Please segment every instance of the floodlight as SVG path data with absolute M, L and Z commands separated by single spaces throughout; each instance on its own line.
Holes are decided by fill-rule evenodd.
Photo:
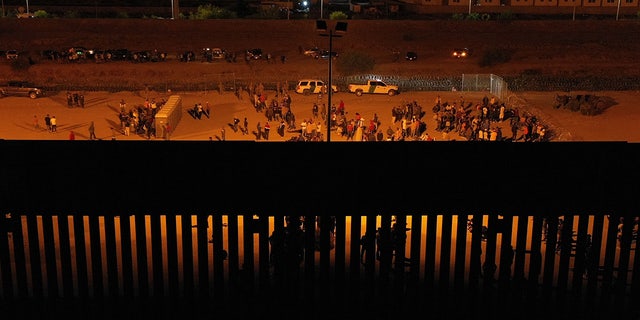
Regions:
M 335 29 L 336 33 L 341 34 L 342 34 L 346 33 L 348 24 L 349 23 L 345 22 L 338 21 L 336 24 Z
M 328 31 L 327 22 L 324 20 L 316 20 L 316 31 L 320 33 L 324 33 Z

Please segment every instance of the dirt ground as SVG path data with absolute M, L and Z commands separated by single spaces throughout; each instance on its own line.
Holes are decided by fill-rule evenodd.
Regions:
M 116 108 L 122 98 L 129 106 L 142 104 L 145 98 L 165 98 L 172 94 L 181 95 L 184 108 L 209 101 L 213 111 L 211 119 L 195 120 L 185 112 L 172 137 L 173 140 L 215 140 L 226 127 L 226 140 L 254 140 L 252 136 L 233 132 L 227 125 L 235 117 L 248 118 L 250 131 L 254 131 L 258 121 L 264 124 L 266 117 L 255 112 L 246 95 L 240 100 L 231 93 L 206 90 L 170 93 L 163 89 L 141 90 L 144 83 L 159 80 L 168 83 L 205 78 L 227 73 L 257 82 L 279 79 L 326 78 L 328 67 L 326 61 L 318 61 L 300 54 L 298 49 L 313 46 L 326 47 L 327 38 L 316 35 L 314 20 L 288 21 L 165 21 L 126 19 L 103 20 L 61 19 L 4 19 L 0 24 L 0 50 L 17 49 L 32 58 L 34 64 L 23 70 L 17 70 L 8 63 L 0 63 L 0 80 L 23 79 L 47 85 L 64 84 L 71 88 L 88 83 L 103 81 L 130 84 L 132 90 L 115 93 L 84 91 L 86 105 L 84 109 L 66 107 L 66 92 L 53 93 L 38 99 L 10 97 L 0 98 L 0 115 L 6 122 L 0 129 L 0 138 L 33 140 L 68 139 L 71 130 L 79 140 L 88 138 L 88 123 L 95 121 L 98 138 L 111 139 L 111 128 L 119 125 Z M 376 59 L 375 74 L 451 76 L 466 73 L 490 73 L 504 76 L 532 72 L 559 76 L 613 74 L 634 76 L 640 72 L 636 54 L 640 45 L 628 40 L 640 32 L 640 24 L 629 22 L 595 21 L 515 21 L 510 23 L 437 21 L 361 21 L 349 21 L 348 34 L 334 40 L 334 51 L 343 52 L 354 50 L 366 52 Z M 640 93 L 635 91 L 617 92 L 571 92 L 571 94 L 590 94 L 611 98 L 615 104 L 597 116 L 586 116 L 564 109 L 553 108 L 555 94 L 564 92 L 517 92 L 508 99 L 520 108 L 536 116 L 554 131 L 554 141 L 640 141 L 640 130 L 635 129 L 640 113 L 637 103 Z M 367 120 L 378 114 L 384 129 L 400 125 L 391 123 L 391 108 L 415 100 L 430 114 L 436 96 L 441 95 L 443 101 L 481 101 L 484 93 L 438 92 L 404 92 L 397 96 L 356 96 L 343 92 L 333 95 L 333 103 L 343 100 L 349 114 L 359 113 Z M 123 62 L 70 64 L 44 60 L 38 55 L 42 50 L 67 48 L 72 46 L 83 46 L 89 48 L 127 48 L 131 50 L 158 49 L 169 53 L 167 62 L 138 64 Z M 260 48 L 276 57 L 287 56 L 287 63 L 228 63 L 178 62 L 177 54 L 186 50 L 198 51 L 204 47 L 221 47 L 240 54 L 249 48 Z M 311 107 L 318 97 L 292 94 L 293 110 L 298 120 L 311 118 Z M 481 53 L 498 47 L 513 53 L 510 61 L 489 67 L 480 66 Z M 41 127 L 46 113 L 58 118 L 59 130 L 55 135 L 34 127 L 34 115 Z M 450 58 L 450 50 L 457 47 L 471 47 L 474 54 L 466 60 Z M 393 61 L 393 50 L 418 52 L 418 61 Z M 437 140 L 461 140 L 456 134 L 446 137 L 434 130 L 434 121 L 427 118 L 428 132 Z M 293 133 L 280 137 L 272 129 L 271 140 L 288 140 Z M 117 140 L 144 139 L 140 136 L 117 136 Z M 509 138 L 508 124 L 503 124 L 503 134 Z M 340 137 L 333 135 L 331 140 L 340 141 Z M 334 68 L 334 74 L 339 75 L 341 70 Z
M 112 139 L 111 128 L 119 128 L 118 111 L 119 100 L 124 99 L 128 105 L 142 105 L 146 97 L 158 100 L 169 97 L 167 92 L 121 92 L 117 93 L 97 92 L 85 92 L 85 108 L 68 108 L 65 93 L 33 100 L 19 97 L 8 97 L 0 99 L 0 116 L 6 124 L 0 128 L 0 138 L 11 140 L 67 140 L 72 130 L 77 140 L 88 140 L 88 125 L 93 120 L 96 127 L 96 134 L 99 139 Z M 556 131 L 554 141 L 617 141 L 640 142 L 640 132 L 637 128 L 640 116 L 636 102 L 640 97 L 637 92 L 603 92 L 598 94 L 614 97 L 618 103 L 598 116 L 585 116 L 567 109 L 557 109 L 552 106 L 554 99 L 553 93 L 526 92 L 517 97 L 527 105 L 521 107 L 540 118 L 548 126 Z M 256 112 L 246 94 L 239 100 L 233 93 L 204 92 L 174 93 L 181 96 L 184 108 L 181 121 L 171 136 L 171 140 L 218 140 L 222 135 L 221 130 L 225 128 L 225 140 L 256 140 L 255 134 L 244 135 L 239 131 L 234 133 L 229 125 L 235 116 L 242 120 L 247 117 L 250 133 L 255 131 L 258 121 L 264 126 L 266 119 L 264 115 Z M 358 97 L 352 94 L 338 92 L 331 98 L 337 103 L 343 99 L 348 116 L 359 112 L 365 120 L 372 119 L 376 113 L 381 121 L 381 128 L 385 131 L 390 126 L 396 129 L 401 123 L 391 123 L 391 108 L 409 101 L 417 101 L 422 107 L 427 106 L 427 126 L 429 134 L 437 140 L 465 140 L 453 132 L 447 137 L 435 130 L 435 122 L 430 117 L 433 103 L 439 94 L 443 101 L 457 101 L 462 97 L 467 101 L 479 102 L 484 97 L 482 93 L 438 92 L 419 92 L 403 93 L 394 97 L 373 95 Z M 298 119 L 312 119 L 312 104 L 317 101 L 317 96 L 305 96 L 292 93 L 292 109 Z M 212 107 L 211 118 L 194 119 L 186 112 L 186 108 L 208 101 Z M 47 113 L 58 118 L 58 132 L 53 134 L 44 129 L 44 117 Z M 272 130 L 269 141 L 285 141 L 299 133 L 287 132 L 283 138 Z M 125 136 L 117 130 L 116 140 L 140 140 L 147 138 L 143 135 Z M 504 136 L 511 137 L 508 123 L 496 124 L 502 127 Z M 346 141 L 344 137 L 332 134 L 331 141 Z M 34 117 L 38 120 L 39 129 L 35 127 Z M 275 130 L 276 124 L 270 123 Z M 327 102 L 325 95 L 322 101 Z M 270 91 L 268 95 L 276 94 Z

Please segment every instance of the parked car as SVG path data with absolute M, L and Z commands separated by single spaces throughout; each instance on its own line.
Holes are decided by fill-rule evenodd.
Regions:
M 18 18 L 35 18 L 35 15 L 32 13 L 28 12 L 26 13 L 17 13 L 16 16 Z
M 309 48 L 305 50 L 304 50 L 303 54 L 307 56 L 314 57 L 322 50 L 317 47 L 311 47 L 313 48 Z
M 167 57 L 167 53 L 163 51 L 160 51 L 156 49 L 154 49 L 154 50 L 150 52 L 150 61 L 153 62 L 159 62 L 166 61 Z
M 468 57 L 471 53 L 470 49 L 466 48 L 455 48 L 452 53 L 452 56 L 456 58 L 464 58 Z
M 16 60 L 18 58 L 19 54 L 17 50 L 7 50 L 5 54 L 7 60 Z
M 43 90 L 26 81 L 13 81 L 9 81 L 5 84 L 0 86 L 0 96 L 24 96 L 29 97 L 33 99 L 40 97 L 44 94 Z
M 317 79 L 304 79 L 300 80 L 296 86 L 295 92 L 301 94 L 308 95 L 310 94 L 327 93 L 327 85 L 324 81 Z M 332 90 L 334 93 L 338 92 L 337 86 L 332 84 Z
M 330 54 L 328 50 L 321 50 L 314 56 L 316 60 L 317 59 L 328 59 L 330 55 L 333 59 L 334 59 L 338 57 L 338 53 L 334 51 L 333 50 Z
M 41 56 L 49 60 L 56 60 L 60 58 L 61 54 L 58 50 L 52 49 L 46 49 L 41 52 Z
M 111 49 L 107 50 L 108 54 L 109 55 L 111 60 L 116 61 L 127 61 L 131 59 L 131 52 L 127 49 L 121 48 L 119 49 Z
M 145 50 L 141 51 L 137 51 L 132 53 L 131 56 L 131 60 L 134 62 L 149 62 L 151 59 L 151 53 L 148 51 L 143 51 Z
M 67 59 L 70 61 L 83 61 L 87 59 L 92 57 L 93 52 L 84 47 L 80 46 L 75 46 L 77 47 L 72 47 L 67 50 Z
M 417 60 L 417 53 L 412 51 L 410 51 L 406 53 L 405 59 L 408 61 L 413 61 Z
M 257 60 L 262 58 L 262 49 L 256 48 L 252 49 L 248 49 L 246 52 L 246 55 L 248 59 L 250 59 Z
M 224 49 L 218 48 L 208 48 L 208 47 L 202 49 L 202 54 L 204 62 L 205 61 L 210 62 L 214 60 L 220 60 L 225 58 L 226 56 L 226 52 Z
M 93 50 L 93 58 L 95 62 L 102 62 L 109 61 L 110 59 L 110 55 L 109 57 L 106 50 L 99 49 L 97 50 Z

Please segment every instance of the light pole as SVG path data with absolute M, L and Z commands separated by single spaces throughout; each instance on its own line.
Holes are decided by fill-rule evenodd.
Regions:
M 328 67 L 329 67 L 328 74 L 328 90 L 327 124 L 326 122 L 327 130 L 327 142 L 330 142 L 331 128 L 331 122 L 332 96 L 333 92 L 332 87 L 332 66 L 333 54 L 332 56 L 333 48 L 333 37 L 340 37 L 346 33 L 348 24 L 345 22 L 337 22 L 335 28 L 335 34 L 333 29 L 328 29 L 326 20 L 316 20 L 316 29 L 320 36 L 329 36 L 329 49 L 328 58 L 329 62 Z
M 170 17 L 174 20 L 178 19 L 180 14 L 179 6 L 180 8 L 179 0 L 171 0 L 171 5 L 172 9 L 171 11 L 172 17 Z

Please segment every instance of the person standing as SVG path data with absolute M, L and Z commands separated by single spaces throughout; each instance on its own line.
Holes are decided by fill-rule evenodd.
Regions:
M 233 128 L 234 132 L 237 132 L 238 131 L 238 127 L 240 120 L 235 116 L 234 115 L 233 122 Z
M 67 103 L 69 108 L 72 108 L 73 106 L 73 96 L 68 90 L 66 95 L 67 97 Z
M 70 131 L 69 136 L 69 140 L 75 140 L 75 135 L 74 131 Z
M 165 129 L 165 140 L 169 141 L 170 139 L 171 131 L 171 127 L 169 123 L 166 123 L 165 126 L 164 131 Z
M 124 99 L 122 99 L 119 104 L 120 108 L 120 112 L 123 113 L 126 111 L 126 103 Z
M 88 129 L 89 131 L 89 140 L 93 140 L 96 139 L 95 130 L 94 121 L 91 121 L 91 122 Z
M 256 136 L 257 140 L 261 140 L 262 132 L 262 127 L 260 122 L 258 122 L 257 125 L 257 132 Z
M 204 111 L 203 107 L 201 103 L 198 103 L 197 106 L 196 113 L 197 117 L 199 120 L 202 119 L 202 115 L 204 112 Z
M 269 140 L 270 126 L 269 122 L 266 122 L 264 128 L 264 134 L 265 140 Z
M 123 131 L 125 136 L 129 136 L 130 134 L 130 125 L 131 121 L 130 117 L 125 117 L 125 119 L 123 125 Z
M 54 114 L 50 119 L 51 131 L 52 132 L 57 132 L 57 120 Z
M 46 126 L 48 131 L 50 132 L 52 131 L 51 124 L 51 118 L 49 114 L 47 114 L 44 119 L 45 123 Z
M 34 115 L 33 119 L 34 129 L 39 130 L 40 128 L 38 119 L 37 115 Z

